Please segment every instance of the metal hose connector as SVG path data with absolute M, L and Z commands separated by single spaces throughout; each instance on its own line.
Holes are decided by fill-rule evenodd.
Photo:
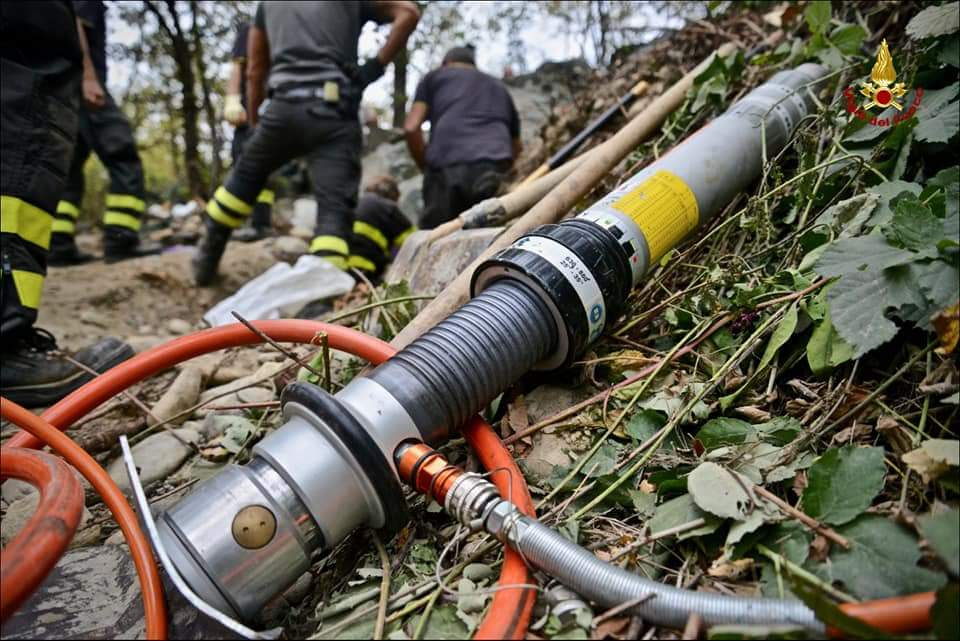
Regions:
M 733 624 L 760 625 L 795 625 L 821 634 L 826 630 L 810 609 L 799 601 L 778 599 L 738 597 L 714 593 L 694 592 L 653 581 L 601 560 L 591 553 L 535 519 L 523 515 L 515 506 L 499 497 L 493 485 L 477 474 L 463 474 L 454 484 L 446 495 L 444 506 L 448 513 L 473 530 L 483 529 L 519 552 L 530 565 L 552 577 L 577 594 L 604 607 L 613 607 L 631 601 L 642 600 L 629 611 L 654 624 L 682 629 L 691 612 L 699 614 L 707 625 Z
M 519 281 L 503 280 L 495 283 L 467 304 L 375 370 L 369 377 L 388 391 L 406 410 L 427 442 L 436 442 L 446 437 L 449 430 L 462 424 L 553 350 L 557 340 L 557 324 L 549 309 L 531 289 Z
M 826 630 L 808 607 L 799 601 L 776 599 L 740 597 L 687 590 L 652 581 L 599 559 L 590 552 L 570 541 L 535 519 L 520 517 L 506 538 L 531 565 L 552 576 L 576 593 L 605 607 L 612 607 L 626 602 L 648 597 L 630 611 L 654 624 L 682 629 L 691 612 L 699 614 L 707 625 L 734 624 L 755 625 L 786 624 L 799 626 L 821 634 Z

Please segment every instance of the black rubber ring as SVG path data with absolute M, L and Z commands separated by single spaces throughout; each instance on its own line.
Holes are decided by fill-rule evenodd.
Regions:
M 378 445 L 353 415 L 336 398 L 319 387 L 310 383 L 296 382 L 287 386 L 281 394 L 281 404 L 292 402 L 302 405 L 316 414 L 324 423 L 346 446 L 375 489 L 385 515 L 385 522 L 381 531 L 390 538 L 409 521 L 404 494 L 393 470 L 393 462 L 387 459 Z
M 420 468 L 427 458 L 428 458 L 437 452 L 432 449 L 420 456 L 412 468 L 409 479 L 406 481 L 416 490 L 416 485 L 415 480 Z

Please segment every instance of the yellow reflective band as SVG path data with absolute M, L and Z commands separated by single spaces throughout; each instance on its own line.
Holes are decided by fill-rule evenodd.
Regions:
M 310 247 L 310 252 L 328 251 L 345 256 L 349 254 L 349 247 L 347 241 L 339 237 L 327 235 L 315 237 L 312 241 Z
M 257 203 L 263 203 L 268 204 L 272 206 L 275 201 L 275 194 L 273 190 L 267 189 L 263 189 L 259 194 L 257 198 Z
M 376 272 L 376 265 L 371 261 L 364 257 L 357 255 L 351 255 L 348 260 L 349 267 L 354 268 L 373 273 Z
M 348 262 L 346 258 L 342 256 L 330 255 L 324 255 L 319 257 L 327 261 L 337 268 L 345 272 L 348 268 Z
M 67 215 L 76 220 L 79 216 L 80 212 L 78 207 L 69 201 L 61 200 L 58 204 L 56 213 Z
M 241 215 L 248 215 L 252 210 L 253 206 L 245 202 L 227 191 L 225 187 L 221 186 L 215 191 L 214 198 L 222 202 L 222 204 Z
M 220 208 L 216 200 L 210 200 L 207 205 L 207 213 L 212 219 L 221 224 L 233 229 L 239 228 L 243 224 L 244 220 L 226 213 Z
M 38 273 L 13 269 L 12 276 L 21 306 L 38 310 L 42 291 L 44 276 Z
M 52 233 L 62 233 L 72 235 L 74 235 L 76 226 L 74 222 L 55 217 L 52 224 Z
M 52 217 L 49 213 L 16 197 L 3 195 L 0 199 L 0 231 L 16 235 L 26 241 L 45 249 L 49 249 Z
M 394 247 L 400 247 L 406 240 L 409 236 L 418 230 L 416 226 L 411 226 L 403 232 L 396 237 L 394 239 L 393 243 Z
M 141 223 L 140 219 L 134 216 L 125 213 L 112 211 L 107 210 L 103 218 L 103 224 L 124 227 L 135 231 L 139 231 Z
M 137 197 L 131 195 L 113 194 L 108 194 L 106 200 L 106 205 L 107 209 L 128 209 L 140 213 L 145 212 L 145 204 L 143 200 Z
M 363 221 L 354 221 L 353 232 L 370 240 L 380 247 L 385 252 L 388 247 L 388 241 L 381 231 L 375 227 Z

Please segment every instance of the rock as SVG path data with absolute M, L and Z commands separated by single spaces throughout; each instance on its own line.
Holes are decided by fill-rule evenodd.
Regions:
M 104 545 L 126 545 L 126 539 L 122 531 L 118 528 L 105 539 Z
M 144 486 L 165 478 L 177 470 L 188 457 L 192 454 L 193 450 L 167 431 L 152 435 L 133 446 L 132 453 L 139 471 L 141 483 Z M 130 487 L 123 459 L 119 457 L 108 466 L 107 471 L 122 490 L 129 491 Z M 182 428 L 172 431 L 183 440 L 192 443 L 199 443 L 201 434 L 191 429 Z
M 302 255 L 308 253 L 309 249 L 309 245 L 305 239 L 294 236 L 281 236 L 273 241 L 271 252 L 277 260 L 287 262 L 293 264 Z
M 40 494 L 32 486 L 28 486 L 31 491 L 10 503 L 0 523 L 0 544 L 5 547 L 22 529 L 36 511 L 39 501 Z M 91 515 L 88 509 L 84 506 L 76 533 L 80 533 L 83 530 Z M 72 541 L 70 546 L 81 545 L 82 541 Z
M 137 329 L 137 334 L 147 335 L 155 333 L 155 329 L 152 325 L 146 324 L 142 324 Z
M 293 228 L 313 229 L 316 222 L 317 206 L 315 198 L 297 198 L 293 204 L 293 211 L 290 219 L 290 223 Z
M 137 354 L 157 346 L 165 342 L 170 339 L 165 337 L 154 335 L 150 335 L 146 336 L 128 336 L 124 341 L 131 346 Z
M 168 321 L 166 324 L 168 331 L 176 335 L 180 335 L 188 333 L 192 331 L 193 327 L 187 320 L 176 318 Z
M 412 291 L 421 294 L 437 294 L 456 277 L 503 231 L 502 227 L 458 231 L 429 245 L 425 244 L 430 232 L 425 231 L 413 233 L 406 241 L 388 270 L 384 280 L 389 283 L 406 281 Z
M 37 492 L 37 490 L 30 484 L 24 481 L 17 479 L 11 478 L 4 481 L 0 487 L 0 495 L 7 504 L 12 504 L 18 499 Z
M 314 233 L 312 227 L 308 227 L 294 226 L 289 232 L 291 236 L 301 239 L 308 242 L 313 239 Z
M 87 309 L 80 312 L 79 317 L 82 323 L 106 329 L 110 326 L 110 319 L 103 313 L 91 309 Z
M 68 551 L 40 587 L 3 625 L 4 639 L 36 638 L 61 639 L 89 639 L 142 638 L 145 633 L 139 585 L 135 568 L 126 550 L 118 545 L 87 547 Z
M 553 466 L 557 465 L 565 467 L 570 465 L 572 461 L 571 457 L 564 452 L 562 448 L 569 448 L 569 444 L 557 434 L 540 431 L 532 436 L 533 446 L 524 459 L 525 465 L 533 473 L 542 479 L 550 477 Z
M 216 386 L 224 385 L 242 377 L 246 375 L 250 371 L 239 367 L 231 366 L 218 368 L 209 379 L 209 384 Z
M 200 395 L 200 402 L 206 403 L 215 398 L 225 393 L 237 391 L 255 381 L 276 375 L 284 368 L 284 364 L 273 362 L 268 363 L 264 363 L 252 374 L 235 380 L 225 385 L 218 386 L 207 390 Z M 268 386 L 272 385 L 269 379 L 261 381 L 258 385 Z M 227 404 L 223 398 L 217 401 L 218 406 Z M 249 390 L 242 390 L 243 393 Z M 253 401 L 243 401 L 246 402 L 255 402 Z M 241 394 L 243 397 L 247 394 Z
M 154 405 L 151 409 L 154 416 L 161 421 L 165 421 L 174 417 L 196 404 L 203 387 L 203 373 L 199 368 L 187 365 L 180 372 L 158 401 Z M 173 425 L 182 424 L 188 416 L 185 415 L 173 421 Z M 148 423 L 155 424 L 152 418 Z
M 572 60 L 561 62 L 547 62 L 531 73 L 519 75 L 503 80 L 521 117 L 521 138 L 525 147 L 540 138 L 543 128 L 548 122 L 554 107 L 561 104 L 569 104 L 573 98 L 573 92 L 584 84 L 590 74 L 590 69 L 583 60 Z
M 541 385 L 528 394 L 524 398 L 530 423 L 535 424 L 560 412 L 589 397 L 590 393 L 582 389 L 571 389 L 547 384 Z

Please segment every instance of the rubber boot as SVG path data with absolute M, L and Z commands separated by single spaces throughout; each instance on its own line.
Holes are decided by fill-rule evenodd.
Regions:
M 55 339 L 47 330 L 32 327 L 12 339 L 4 336 L 0 369 L 0 395 L 28 408 L 45 407 L 55 403 L 93 378 L 93 374 L 60 357 Z M 102 373 L 135 355 L 132 347 L 116 338 L 108 337 L 77 352 L 71 358 L 98 373 Z
M 132 230 L 113 225 L 106 225 L 104 229 L 103 241 L 104 249 L 104 259 L 106 263 L 113 263 L 129 259 L 158 254 L 162 251 L 161 245 L 142 243 L 138 233 Z
M 250 220 L 252 225 L 237 230 L 233 238 L 241 242 L 252 242 L 264 239 L 272 235 L 271 216 L 271 208 L 269 204 L 258 202 L 254 207 Z
M 96 256 L 80 251 L 76 243 L 73 235 L 60 232 L 54 232 L 51 236 L 51 240 L 47 263 L 48 265 L 57 267 L 83 264 L 95 260 Z
M 231 235 L 232 229 L 215 221 L 209 217 L 205 217 L 206 232 L 192 261 L 193 272 L 195 284 L 202 287 L 210 285 L 217 276 L 218 266 Z

